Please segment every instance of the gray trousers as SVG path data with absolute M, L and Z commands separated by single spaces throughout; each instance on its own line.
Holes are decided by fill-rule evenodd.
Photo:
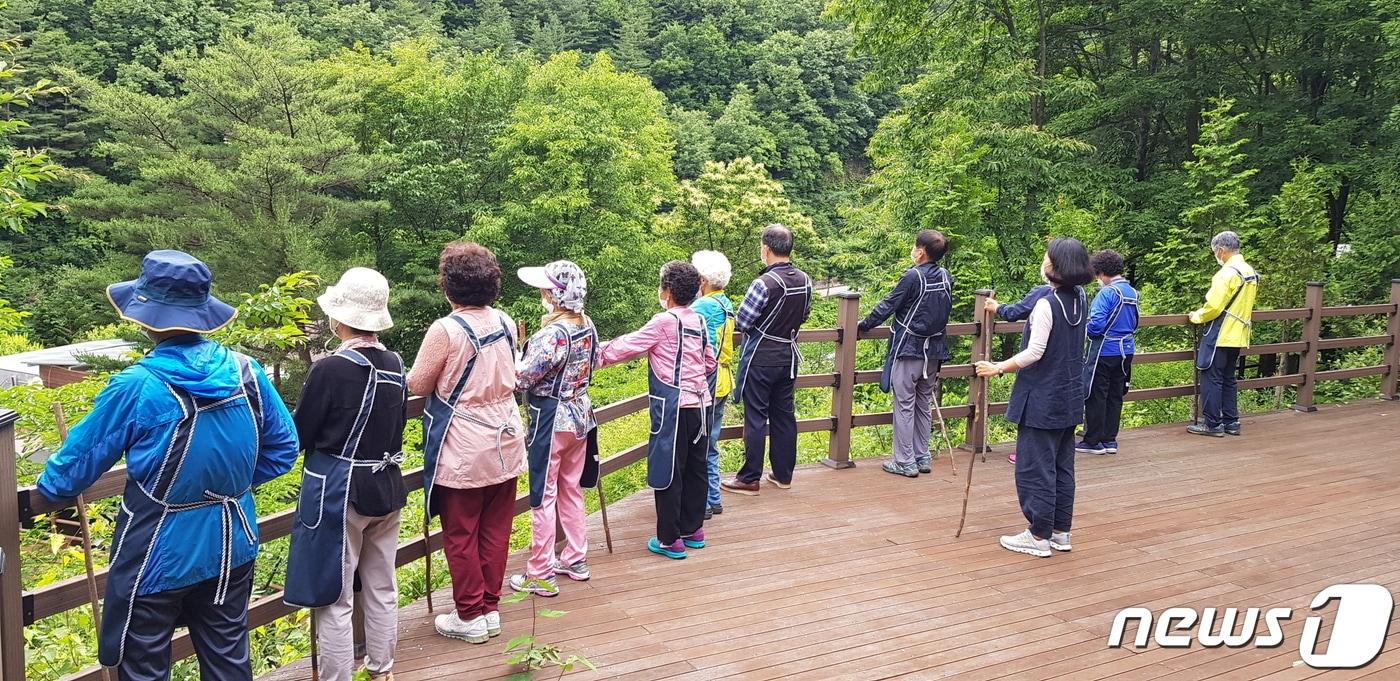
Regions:
M 343 587 L 340 599 L 332 605 L 317 609 L 317 633 L 320 651 L 320 678 L 326 681 L 350 681 L 355 670 L 352 613 L 355 606 L 354 575 L 358 571 L 361 583 L 358 606 L 364 613 L 366 653 L 365 666 L 371 675 L 385 674 L 392 668 L 398 636 L 398 592 L 396 583 L 395 560 L 401 515 L 397 511 L 382 517 L 368 517 L 358 514 L 353 507 L 346 507 L 346 552 L 342 580 Z
M 929 443 L 932 423 L 932 404 L 937 375 L 941 365 L 941 361 L 933 360 L 926 363 L 919 359 L 896 359 L 891 368 L 891 387 L 894 397 L 893 419 L 894 423 L 894 460 L 901 464 L 914 464 L 918 458 L 930 457 Z

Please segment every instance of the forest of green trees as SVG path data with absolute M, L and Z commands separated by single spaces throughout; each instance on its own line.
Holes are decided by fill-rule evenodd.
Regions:
M 320 284 L 352 265 L 375 266 L 392 281 L 395 327 L 385 341 L 411 355 L 429 322 L 447 311 L 436 285 L 436 260 L 444 242 L 465 237 L 491 246 L 507 271 L 566 257 L 582 264 L 590 279 L 589 309 L 605 337 L 634 326 L 654 310 L 657 266 L 703 246 L 728 253 L 739 290 L 759 268 L 757 234 L 768 221 L 789 224 L 799 233 L 798 263 L 814 276 L 880 295 L 898 278 L 917 230 L 938 228 L 952 238 L 947 263 L 958 281 L 954 319 L 971 319 L 971 290 L 990 286 L 1012 298 L 1036 283 L 1044 239 L 1064 235 L 1123 253 L 1148 313 L 1185 312 L 1198 302 L 1215 267 L 1207 243 L 1217 230 L 1236 230 L 1261 277 L 1260 307 L 1300 307 L 1306 281 L 1326 281 L 1329 304 L 1380 302 L 1400 272 L 1400 11 L 1394 0 L 938 0 L 9 0 L 0 15 L 0 328 L 0 354 L 123 334 L 102 290 L 136 274 L 141 256 L 153 248 L 182 248 L 211 263 L 217 292 L 245 313 L 221 340 L 261 354 L 291 399 L 314 340 L 302 333 Z M 32 476 L 57 438 L 47 407 L 57 399 L 79 416 L 102 383 L 100 378 L 59 390 L 0 389 L 0 406 L 19 409 L 27 434 L 20 474 Z M 90 624 L 76 611 L 31 628 L 30 677 L 54 679 L 92 662 Z M 48 543 L 54 534 L 42 522 L 26 536 L 25 581 L 30 588 L 81 573 L 81 555 Z M 306 622 L 295 618 L 254 636 L 256 664 L 263 671 L 306 654 Z M 645 376 L 633 365 L 600 374 L 594 402 L 605 404 L 643 390 Z M 507 276 L 501 303 L 522 320 L 538 317 L 536 294 Z M 1140 388 L 1190 381 L 1188 367 L 1158 364 L 1134 374 Z M 297 495 L 295 475 L 260 490 L 260 513 L 287 507 Z M 1128 425 L 1182 418 L 1180 404 L 1130 404 Z M 640 442 L 646 425 L 624 419 L 604 433 L 609 452 Z M 276 584 L 286 543 L 268 547 L 258 565 L 260 589 Z M 878 428 L 857 434 L 858 454 L 888 451 Z M 406 600 L 420 596 L 427 585 L 412 565 L 400 574 Z M 1185 331 L 1153 328 L 1150 343 L 1185 348 Z M 822 413 L 830 393 L 800 392 L 799 411 Z M 878 411 L 889 398 L 861 385 L 860 408 Z M 1335 335 L 1383 334 L 1384 323 L 1370 319 Z M 1375 393 L 1331 383 L 1322 400 Z M 1260 343 L 1298 332 L 1283 324 L 1258 331 Z M 623 471 L 615 493 L 641 488 L 641 476 Z M 803 460 L 815 457 L 821 433 L 803 435 Z M 100 544 L 111 525 L 100 504 L 93 511 Z M 1280 393 L 1247 397 L 1255 409 L 1281 403 Z M 811 325 L 831 326 L 835 312 L 821 304 Z M 881 349 L 867 342 L 861 366 L 875 366 Z M 1324 365 L 1378 361 L 1336 353 Z
M 0 28 L 15 39 L 5 75 L 10 89 L 52 83 L 7 102 L 6 146 L 47 152 L 51 179 L 6 174 L 17 195 L 50 208 L 0 230 L 0 253 L 14 262 L 0 280 L 0 296 L 28 317 L 0 325 L 6 347 L 71 341 L 115 321 L 101 292 L 106 283 L 130 277 L 144 251 L 180 247 L 210 261 L 225 296 L 251 290 L 302 269 L 331 277 L 352 263 L 376 266 L 393 281 L 402 346 L 444 309 L 433 285 L 435 257 L 443 241 L 464 237 L 488 243 L 509 267 L 567 257 L 580 261 L 595 282 L 591 311 L 609 334 L 637 322 L 649 310 L 655 266 L 702 244 L 728 250 L 742 277 L 758 268 L 753 234 L 766 221 L 792 222 L 802 232 L 802 261 L 810 272 L 872 290 L 895 276 L 910 234 L 932 226 L 953 236 L 951 268 L 967 288 L 1021 289 L 1034 282 L 1039 245 L 1049 235 L 1069 234 L 1126 253 L 1150 310 L 1173 310 L 1198 291 L 1212 263 L 1203 245 L 1214 230 L 1236 228 L 1263 274 L 1266 303 L 1278 306 L 1300 303 L 1303 280 L 1327 278 L 1334 301 L 1374 300 L 1398 270 L 1400 25 L 1394 5 L 1380 0 L 1262 0 L 1258 2 L 912 2 L 908 0 L 549 0 L 10 0 Z M 521 309 L 525 291 L 511 282 L 504 301 Z

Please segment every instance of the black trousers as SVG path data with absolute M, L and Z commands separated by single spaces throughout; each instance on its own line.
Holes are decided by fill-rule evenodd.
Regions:
M 139 596 L 134 601 L 121 664 L 116 668 L 118 681 L 169 681 L 171 665 L 171 639 L 177 626 L 187 626 L 198 660 L 201 681 L 251 681 L 253 677 L 249 652 L 247 617 L 255 560 L 233 569 L 223 605 L 213 604 L 218 582 L 217 577 L 183 588 Z
M 1074 426 L 1058 429 L 1042 429 L 1025 426 L 1018 426 L 1015 479 L 1019 503 L 1032 533 L 1040 539 L 1048 538 L 1053 530 L 1067 532 L 1071 530 L 1075 492 L 1075 473 Z
M 1116 441 L 1120 426 L 1123 401 L 1131 379 L 1132 355 L 1114 357 L 1102 357 L 1098 359 L 1092 383 L 1089 388 L 1085 406 L 1084 441 L 1091 444 L 1099 444 Z
M 791 365 L 777 366 L 750 366 L 744 393 L 745 417 L 744 430 L 745 462 L 736 477 L 742 482 L 751 483 L 759 480 L 763 472 L 765 441 L 768 440 L 768 454 L 774 478 L 783 483 L 791 481 L 797 458 L 797 430 L 794 401 L 795 379 L 791 377 Z
M 681 537 L 692 534 L 703 526 L 708 494 L 708 471 L 707 467 L 708 433 L 703 431 L 701 410 L 697 408 L 684 408 L 679 410 L 679 421 L 677 435 L 675 461 L 671 485 L 667 489 L 654 491 L 657 520 L 657 539 L 663 545 L 670 545 Z
M 1241 348 L 1217 347 L 1211 366 L 1201 373 L 1202 408 L 1204 424 L 1211 428 L 1218 428 L 1239 422 L 1237 399 L 1236 366 Z

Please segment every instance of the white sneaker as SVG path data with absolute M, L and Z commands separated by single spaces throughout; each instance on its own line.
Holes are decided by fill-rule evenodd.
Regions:
M 436 616 L 434 621 L 437 632 L 446 637 L 461 640 L 475 644 L 486 643 L 490 637 L 486 616 L 480 616 L 470 621 L 463 621 L 456 612 Z
M 1063 552 L 1069 552 L 1072 550 L 1071 541 L 1071 532 L 1052 532 L 1051 536 L 1048 541 L 1051 549 Z
M 529 593 L 545 597 L 554 597 L 558 595 L 559 591 L 555 578 L 551 576 L 544 578 L 532 578 L 524 574 L 517 574 L 510 577 L 508 581 L 510 587 L 515 591 Z
M 485 614 L 488 637 L 498 637 L 501 633 L 501 619 L 499 611 L 492 611 Z
M 1051 556 L 1050 542 L 1043 539 L 1035 539 L 1028 529 L 1017 535 L 1000 537 L 1000 545 L 1007 550 L 1043 558 Z

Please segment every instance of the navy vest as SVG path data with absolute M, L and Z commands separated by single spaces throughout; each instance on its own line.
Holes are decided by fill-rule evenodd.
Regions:
M 1006 416 L 1007 420 L 1022 426 L 1044 429 L 1058 429 L 1069 428 L 1082 423 L 1085 394 L 1082 379 L 1082 358 L 1088 314 L 1087 302 L 1082 287 L 1056 288 L 1044 296 L 1051 308 L 1052 326 L 1044 353 L 1039 361 L 1018 371 Z M 1021 343 L 1022 351 L 1029 345 L 1031 323 L 1027 320 Z
M 796 345 L 791 340 L 786 342 L 774 339 L 795 339 L 798 331 L 805 320 L 812 299 L 812 286 L 810 277 L 787 262 L 767 269 L 758 279 L 768 289 L 766 304 L 755 325 L 764 335 L 759 338 L 750 363 L 755 366 L 789 366 L 793 364 Z

